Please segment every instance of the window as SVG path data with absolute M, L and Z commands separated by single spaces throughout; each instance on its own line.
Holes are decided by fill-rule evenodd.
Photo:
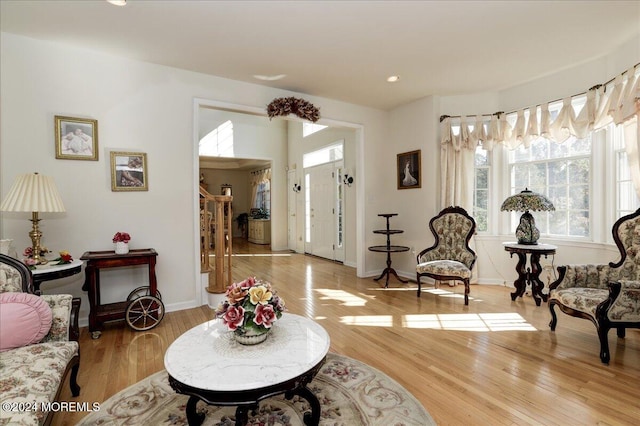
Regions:
M 615 218 L 617 219 L 623 216 L 634 212 L 640 205 L 640 201 L 634 188 L 627 159 L 627 155 L 624 144 L 624 136 L 622 126 L 610 126 L 608 130 L 612 133 L 614 155 L 616 202 Z
M 270 181 L 266 181 L 262 183 L 259 183 L 257 188 L 255 205 L 252 207 L 263 210 L 268 216 L 270 213 Z
M 492 219 L 489 212 L 499 212 L 500 204 L 510 195 L 528 189 L 546 195 L 553 203 L 556 210 L 552 212 L 533 212 L 537 226 L 544 238 L 552 237 L 611 242 L 610 234 L 611 224 L 621 216 L 632 213 L 640 207 L 640 202 L 632 182 L 624 144 L 624 132 L 622 126 L 611 125 L 606 128 L 592 133 L 585 139 L 570 138 L 561 144 L 541 137 L 534 140 L 528 149 L 521 145 L 515 151 L 499 145 L 490 154 L 478 147 L 475 158 L 474 200 L 473 215 L 476 220 L 479 232 L 500 233 L 492 228 L 493 220 L 497 226 L 502 223 L 499 229 L 510 234 L 518 223 L 521 212 L 503 213 Z
M 343 146 L 344 140 L 337 141 L 338 142 L 315 151 L 307 153 L 303 155 L 303 167 L 307 168 L 336 161 L 343 159 Z
M 303 122 L 303 138 L 326 128 L 328 127 L 326 126 L 313 123 Z
M 548 212 L 532 212 L 541 234 L 555 236 L 590 237 L 590 181 L 592 165 L 591 160 L 591 138 L 579 139 L 571 136 L 566 142 L 560 143 L 540 137 L 532 141 L 530 148 L 526 148 L 522 145 L 509 153 L 509 163 L 511 195 L 526 189 L 546 195 L 553 203 L 556 211 Z
M 475 153 L 475 166 L 474 189 L 473 216 L 476 221 L 478 232 L 488 232 L 489 191 L 490 185 L 489 179 L 490 161 L 489 152 L 477 146 Z
M 199 144 L 199 156 L 209 156 L 232 157 L 234 156 L 233 123 L 229 120 L 228 120 L 200 139 Z

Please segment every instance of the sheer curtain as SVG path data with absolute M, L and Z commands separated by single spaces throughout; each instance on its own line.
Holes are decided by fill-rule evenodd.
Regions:
M 251 173 L 251 187 L 252 191 L 251 198 L 251 206 L 255 208 L 257 203 L 258 189 L 260 184 L 270 182 L 271 178 L 271 169 L 270 168 L 266 169 L 260 170 Z
M 623 126 L 626 151 L 633 183 L 636 193 L 640 199 L 640 128 L 638 124 L 640 113 L 640 79 L 636 74 L 638 64 L 618 76 L 611 82 L 591 88 L 586 93 L 586 101 L 580 112 L 576 114 L 570 97 L 563 99 L 563 105 L 556 118 L 552 122 L 548 103 L 517 111 L 514 126 L 510 125 L 504 113 L 491 114 L 488 124 L 483 116 L 476 116 L 474 128 L 470 133 L 465 116 L 460 118 L 460 133 L 455 135 L 453 129 L 454 124 L 451 117 L 445 116 L 441 123 L 441 161 L 442 171 L 441 198 L 442 206 L 459 205 L 470 211 L 473 205 L 473 193 L 474 151 L 477 144 L 481 143 L 484 148 L 490 151 L 497 144 L 502 144 L 512 149 L 522 144 L 527 148 L 533 139 L 540 136 L 562 143 L 572 136 L 583 139 L 589 132 L 603 128 L 612 123 Z M 525 123 L 525 112 L 528 112 L 528 122 Z
M 449 117 L 441 123 L 441 165 L 442 169 L 441 190 L 441 209 L 450 206 L 459 206 L 471 213 L 473 206 L 473 195 L 475 139 L 470 135 L 466 120 L 461 120 L 459 135 L 453 133 Z

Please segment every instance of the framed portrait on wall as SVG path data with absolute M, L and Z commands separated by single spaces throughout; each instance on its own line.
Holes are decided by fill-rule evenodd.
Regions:
M 124 152 L 110 151 L 111 163 L 111 181 L 112 191 L 148 191 L 148 186 L 147 161 L 146 153 L 138 152 Z
M 403 153 L 397 155 L 397 189 L 406 189 L 421 188 L 421 150 L 414 151 Z
M 97 120 L 60 116 L 54 116 L 55 128 L 56 159 L 91 160 L 98 161 L 98 135 Z

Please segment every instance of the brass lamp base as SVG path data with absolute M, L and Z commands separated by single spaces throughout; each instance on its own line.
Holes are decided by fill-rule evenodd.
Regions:
M 32 257 L 36 264 L 44 264 L 48 263 L 48 260 L 40 256 L 41 249 L 40 242 L 43 233 L 39 230 L 39 226 L 38 224 L 40 220 L 38 217 L 38 212 L 32 212 L 32 230 L 28 233 L 32 241 Z

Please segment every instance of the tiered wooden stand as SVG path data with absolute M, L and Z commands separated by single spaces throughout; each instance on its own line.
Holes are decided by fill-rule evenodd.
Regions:
M 405 252 L 410 250 L 410 247 L 395 245 L 391 245 L 390 238 L 391 234 L 396 234 L 403 233 L 403 230 L 390 229 L 389 218 L 398 215 L 396 214 L 379 214 L 378 216 L 386 218 L 386 229 L 372 231 L 377 234 L 383 234 L 387 236 L 386 245 L 372 246 L 368 248 L 370 251 L 387 253 L 386 267 L 378 278 L 374 279 L 377 281 L 386 276 L 385 287 L 387 289 L 389 281 L 389 276 L 392 275 L 398 280 L 403 283 L 409 282 L 400 278 L 391 266 L 392 263 L 391 258 L 391 253 Z

